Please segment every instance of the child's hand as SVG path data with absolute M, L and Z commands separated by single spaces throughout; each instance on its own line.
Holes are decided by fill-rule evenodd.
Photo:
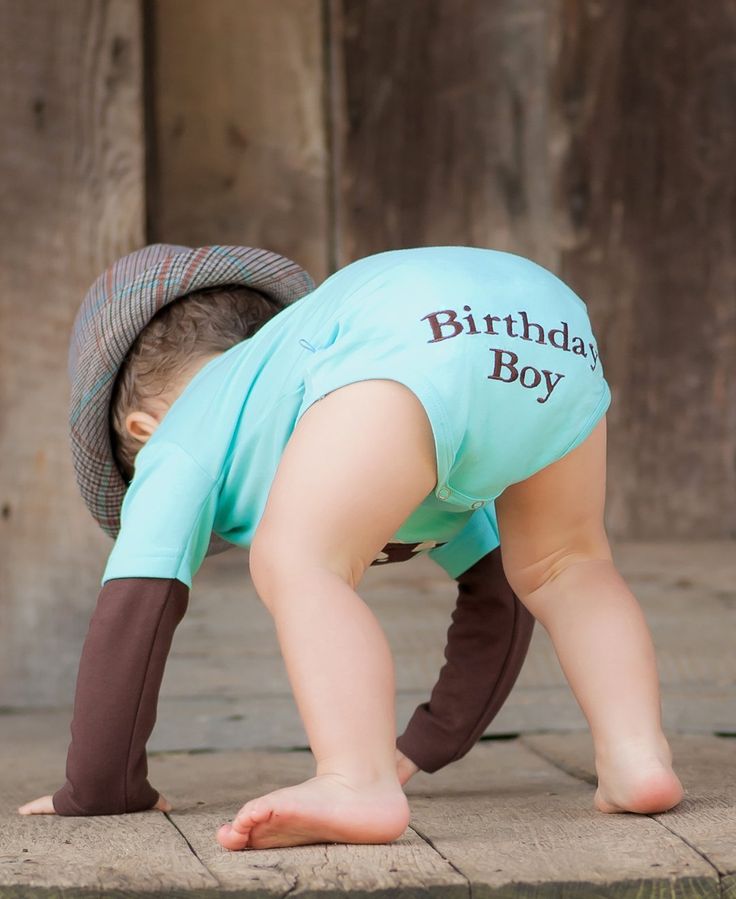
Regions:
M 52 795 L 46 795 L 30 802 L 18 808 L 18 812 L 23 815 L 44 814 L 56 814 L 52 801 Z
M 18 812 L 23 815 L 46 814 L 56 814 L 52 800 L 52 795 L 46 795 L 30 802 L 18 808 Z M 159 794 L 158 800 L 152 808 L 152 810 L 159 810 L 163 812 L 168 812 L 172 811 L 172 806 L 163 794 Z
M 402 786 L 406 784 L 412 776 L 418 772 L 419 768 L 397 748 L 396 753 L 397 775 Z
M 168 812 L 172 811 L 172 806 L 170 802 L 161 794 L 159 794 L 159 797 L 156 803 L 152 808 L 152 810 L 159 810 L 163 812 Z

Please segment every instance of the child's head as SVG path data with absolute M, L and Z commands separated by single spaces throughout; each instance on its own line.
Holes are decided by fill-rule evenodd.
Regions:
M 131 481 L 136 454 L 153 432 L 170 406 L 199 368 L 212 358 L 252 335 L 280 309 L 257 290 L 234 284 L 200 289 L 171 302 L 161 308 L 141 332 L 125 357 L 115 381 L 110 408 L 111 439 L 116 462 L 125 479 Z

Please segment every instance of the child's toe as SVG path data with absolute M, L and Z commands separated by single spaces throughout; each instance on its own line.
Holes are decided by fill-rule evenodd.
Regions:
M 252 827 L 253 825 L 262 823 L 266 821 L 270 818 L 273 811 L 271 804 L 266 802 L 256 800 L 249 806 L 247 817 L 248 826 Z
M 248 843 L 248 834 L 244 834 L 235 829 L 229 823 L 225 823 L 217 830 L 216 837 L 221 846 L 226 849 L 235 851 L 244 849 Z
M 245 835 L 249 832 L 253 825 L 248 815 L 244 815 L 239 813 L 228 826 L 235 832 Z

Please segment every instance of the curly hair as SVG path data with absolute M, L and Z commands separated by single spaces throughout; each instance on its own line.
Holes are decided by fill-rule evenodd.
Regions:
M 164 393 L 183 369 L 197 359 L 226 350 L 254 334 L 281 309 L 277 304 L 258 291 L 238 284 L 227 284 L 193 291 L 171 302 L 158 311 L 138 336 L 122 363 L 113 388 L 110 409 L 110 431 L 114 458 L 127 483 L 132 479 L 135 457 L 143 444 L 129 433 L 125 425 L 126 416 L 133 410 L 147 411 L 147 401 Z

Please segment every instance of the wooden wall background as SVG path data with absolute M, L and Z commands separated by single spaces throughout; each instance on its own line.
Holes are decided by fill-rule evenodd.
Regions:
M 0 707 L 69 703 L 81 645 L 110 542 L 94 524 L 76 490 L 67 442 L 66 349 L 74 313 L 92 279 L 115 258 L 149 241 L 265 245 L 300 262 L 318 280 L 357 257 L 392 247 L 455 243 L 490 246 L 530 256 L 563 278 L 586 300 L 614 399 L 609 415 L 608 530 L 614 540 L 736 538 L 736 34 L 736 0 L 688 3 L 665 0 L 75 0 L 0 0 L 0 453 Z

